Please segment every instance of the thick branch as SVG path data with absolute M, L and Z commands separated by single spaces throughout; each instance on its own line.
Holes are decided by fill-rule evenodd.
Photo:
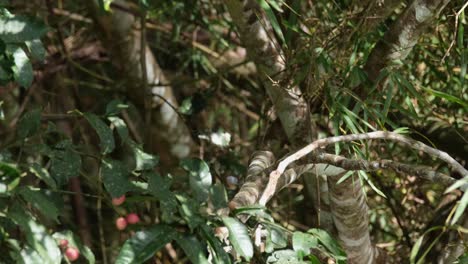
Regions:
M 396 60 L 404 60 L 411 51 L 413 47 L 427 27 L 435 19 L 450 0 L 414 0 L 398 18 L 391 27 L 385 34 L 383 38 L 375 47 L 372 51 L 365 66 L 365 70 L 370 80 L 376 81 L 382 69 L 389 65 Z
M 348 142 L 357 140 L 380 139 L 385 139 L 394 141 L 438 158 L 446 162 L 452 168 L 463 176 L 468 176 L 468 171 L 459 163 L 445 152 L 435 149 L 415 140 L 403 136 L 394 132 L 380 131 L 361 134 L 356 134 L 332 137 L 317 140 L 301 149 L 295 153 L 287 157 L 279 163 L 278 168 L 270 173 L 270 179 L 266 188 L 259 202 L 260 204 L 265 205 L 268 200 L 274 195 L 279 177 L 291 163 L 300 159 L 317 149 L 332 144 L 340 142 Z

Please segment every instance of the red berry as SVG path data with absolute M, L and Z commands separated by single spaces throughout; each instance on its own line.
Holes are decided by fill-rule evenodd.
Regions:
M 80 253 L 78 249 L 72 247 L 68 247 L 65 252 L 65 254 L 68 260 L 70 261 L 74 261 L 78 259 L 80 255 Z
M 116 206 L 118 206 L 124 203 L 126 199 L 126 197 L 127 196 L 123 195 L 122 196 L 114 198 L 112 198 L 112 204 Z
M 118 230 L 124 230 L 126 228 L 127 224 L 127 220 L 123 217 L 120 217 L 116 219 L 115 224 Z
M 128 222 L 130 224 L 135 224 L 139 222 L 140 220 L 139 216 L 138 215 L 134 213 L 131 213 L 126 216 L 127 223 Z
M 62 239 L 59 241 L 59 245 L 61 248 L 65 248 L 67 247 L 69 242 L 68 241 L 67 239 Z

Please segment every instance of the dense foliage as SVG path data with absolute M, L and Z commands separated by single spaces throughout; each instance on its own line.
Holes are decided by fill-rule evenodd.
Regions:
M 202 0 L 152 1 L 90 0 L 83 4 L 72 1 L 14 1 L 0 1 L 0 263 L 241 263 L 362 263 L 354 256 L 360 249 L 370 253 L 373 263 L 424 263 L 453 260 L 464 264 L 468 259 L 467 173 L 468 141 L 468 38 L 464 30 L 467 23 L 464 1 L 398 1 Z M 269 179 L 295 151 L 321 138 L 319 146 L 289 165 L 280 184 L 267 199 Z M 374 131 L 395 131 L 380 137 L 341 139 L 332 136 L 365 134 Z M 405 22 L 415 9 L 416 18 Z M 349 247 L 348 241 L 355 242 L 355 250 Z M 373 240 L 364 247 L 360 242 Z

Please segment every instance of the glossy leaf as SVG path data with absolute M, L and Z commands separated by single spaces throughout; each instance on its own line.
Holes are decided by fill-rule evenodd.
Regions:
M 1 174 L 0 183 L 0 196 L 4 196 L 9 194 L 9 192 L 16 188 L 18 185 L 20 181 L 20 171 L 12 165 L 6 163 L 0 162 L 0 176 Z
M 121 118 L 113 116 L 111 116 L 107 118 L 115 128 L 123 144 L 125 142 L 129 139 L 129 133 L 127 127 L 125 123 Z
M 159 161 L 158 157 L 143 151 L 142 148 L 133 142 L 130 143 L 134 153 L 135 163 L 135 170 L 139 171 L 146 170 L 152 170 L 157 165 Z
M 184 219 L 187 223 L 189 227 L 192 231 L 197 227 L 204 224 L 205 220 L 200 216 L 199 211 L 199 204 L 195 200 L 188 197 L 185 195 L 179 194 L 175 196 L 180 204 L 179 209 L 180 213 Z
M 51 199 L 61 199 L 60 195 L 51 195 L 50 191 L 37 189 L 33 189 L 32 187 L 26 186 L 25 187 L 21 187 L 18 191 L 22 198 L 36 208 L 41 214 L 47 218 L 54 220 L 58 223 L 58 217 L 62 210 L 63 201 L 55 201 Z M 46 194 L 49 193 L 49 195 Z
M 113 151 L 115 147 L 115 144 L 113 134 L 111 129 L 97 116 L 93 114 L 89 113 L 85 113 L 84 116 L 95 130 L 99 137 L 100 141 L 100 145 L 101 153 L 103 154 L 107 154 Z
M 11 53 L 13 57 L 15 66 L 12 68 L 13 72 L 14 79 L 18 82 L 18 84 L 26 88 L 27 88 L 32 84 L 33 78 L 33 70 L 32 65 L 29 58 L 23 49 L 19 46 L 15 46 L 11 45 L 12 46 L 8 46 L 8 49 Z
M 193 235 L 189 236 L 182 236 L 182 235 L 177 238 L 177 242 L 183 250 L 187 256 L 191 263 L 198 264 L 209 264 L 208 260 L 205 255 L 205 248 L 201 242 L 194 236 Z
M 44 23 L 32 19 L 28 17 L 20 16 L 16 16 L 9 14 L 0 14 L 0 39 L 7 43 L 21 43 L 26 41 L 31 40 L 37 39 L 41 37 L 47 32 L 47 28 Z
M 237 219 L 229 217 L 223 217 L 223 222 L 229 230 L 229 239 L 238 254 L 243 257 L 248 261 L 253 257 L 253 247 L 252 242 L 250 238 L 249 233 L 245 225 L 238 221 Z
M 37 60 L 42 61 L 44 60 L 46 55 L 46 51 L 40 39 L 33 39 L 35 40 L 26 41 L 25 43 L 32 57 L 33 58 Z
M 37 177 L 43 181 L 50 187 L 53 189 L 57 189 L 57 185 L 54 179 L 52 178 L 47 170 L 43 168 L 37 163 L 34 163 L 30 165 L 29 171 Z
M 212 183 L 212 178 L 209 167 L 205 161 L 198 159 L 185 159 L 181 161 L 181 167 L 189 172 L 189 180 L 190 186 L 195 195 L 196 199 L 200 202 L 205 202 L 208 197 L 210 187 Z
M 177 201 L 175 195 L 170 191 L 170 187 L 171 181 L 168 177 L 163 177 L 153 172 L 148 172 L 143 175 L 148 179 L 149 184 L 148 188 L 151 194 L 157 198 L 160 202 L 162 213 L 162 219 L 166 222 L 172 221 L 174 212 L 177 212 Z
M 148 229 L 136 232 L 131 238 L 126 241 L 120 251 L 115 263 L 118 264 L 143 263 L 150 258 L 159 250 L 165 245 L 170 242 L 176 237 L 177 233 L 174 229 L 168 226 L 164 225 L 156 225 Z
M 132 189 L 132 187 L 129 181 L 129 172 L 127 167 L 121 162 L 116 160 L 108 159 L 104 159 L 101 165 L 101 172 L 102 178 L 105 188 L 109 193 L 113 197 L 119 197 L 123 195 L 127 192 Z
M 33 248 L 44 261 L 42 263 L 50 264 L 61 263 L 61 254 L 56 242 L 48 233 L 46 228 L 42 225 L 36 222 L 29 214 L 25 212 L 25 209 L 21 207 L 17 204 L 16 204 L 9 209 L 8 216 L 18 224 L 26 236 L 27 241 L 29 245 Z
M 301 232 L 294 232 L 293 235 L 292 240 L 292 244 L 293 248 L 296 252 L 300 252 L 301 251 L 307 255 L 310 253 L 310 249 L 312 248 L 316 248 L 318 245 L 318 239 L 314 236 L 310 234 Z

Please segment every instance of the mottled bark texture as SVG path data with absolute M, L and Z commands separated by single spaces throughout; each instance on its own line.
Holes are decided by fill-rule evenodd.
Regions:
M 173 108 L 178 106 L 171 87 L 167 86 L 168 82 L 147 43 L 142 43 L 140 18 L 129 12 L 117 8 L 106 14 L 98 11 L 94 1 L 89 0 L 89 6 L 99 27 L 104 36 L 102 40 L 104 46 L 108 48 L 111 54 L 110 58 L 122 77 L 128 95 L 137 106 L 144 111 L 151 111 L 151 129 L 151 137 L 155 140 L 152 148 L 160 153 L 162 160 L 165 156 L 168 163 L 173 158 L 182 158 L 188 156 L 193 143 L 189 132 L 183 121 Z M 146 67 L 142 67 L 141 47 L 145 47 L 145 56 L 144 60 Z M 115 1 L 115 4 L 130 9 L 126 1 Z M 142 82 L 144 74 L 146 75 L 147 85 Z M 150 105 L 145 102 L 151 96 Z M 146 74 L 142 71 L 146 68 Z
M 401 0 L 383 0 L 379 1 L 366 1 L 366 6 L 365 4 L 364 9 L 359 17 L 360 21 L 357 27 L 361 33 L 365 33 L 371 31 L 387 18 L 401 3 Z
M 312 140 L 309 135 L 311 123 L 308 119 L 307 108 L 307 104 L 297 86 L 291 86 L 292 80 L 285 79 L 286 61 L 281 48 L 275 38 L 271 25 L 267 19 L 265 19 L 265 15 L 261 8 L 255 0 L 225 0 L 226 5 L 234 23 L 237 27 L 242 43 L 246 48 L 248 57 L 254 61 L 261 80 L 280 120 L 283 128 L 289 140 L 294 147 L 300 147 L 308 143 Z M 333 226 L 327 207 L 318 208 L 319 206 L 328 204 L 328 195 L 316 195 L 316 189 L 322 190 L 327 188 L 325 181 L 316 182 L 313 178 L 315 176 L 310 175 L 304 180 L 317 212 L 321 212 L 318 216 L 319 220 L 325 227 L 329 227 Z M 325 229 L 333 234 L 334 229 Z M 318 188 L 316 187 L 318 182 L 322 185 Z
M 364 192 L 363 192 L 359 177 L 350 177 L 339 184 L 336 184 L 345 173 L 345 171 L 333 175 L 329 174 L 328 179 L 328 185 L 330 189 L 330 198 L 334 222 L 338 233 L 338 237 L 347 254 L 347 263 L 352 264 L 369 264 L 374 263 L 378 256 L 378 251 L 372 244 L 370 238 L 369 231 L 368 209 Z
M 450 0 L 414 0 L 397 19 L 386 33 L 381 41 L 379 41 L 371 53 L 365 66 L 365 70 L 370 80 L 376 82 L 382 69 L 389 65 L 396 60 L 404 60 L 408 55 L 420 37 L 427 27 L 435 22 L 435 19 Z

